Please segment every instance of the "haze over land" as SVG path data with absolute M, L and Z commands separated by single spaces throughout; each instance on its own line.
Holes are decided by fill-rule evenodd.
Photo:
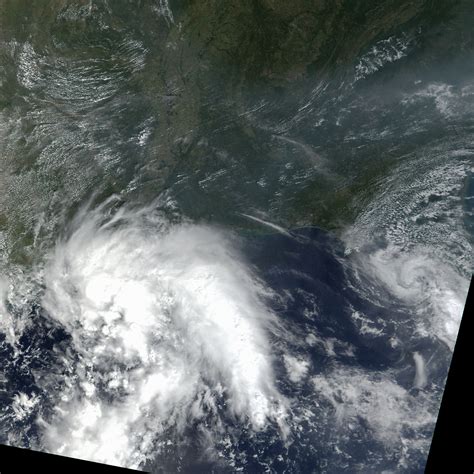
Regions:
M 166 471 L 206 469 L 221 472 L 369 472 L 422 472 L 472 271 L 474 99 L 473 10 L 470 1 L 257 0 L 233 2 L 165 0 L 142 1 L 0 0 L 0 358 L 0 442 L 132 467 Z

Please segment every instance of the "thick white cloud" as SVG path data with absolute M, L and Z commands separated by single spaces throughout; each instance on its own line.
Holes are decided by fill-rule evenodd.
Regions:
M 64 389 L 53 420 L 40 420 L 44 428 L 44 445 L 47 450 L 75 457 L 136 468 L 149 456 L 157 436 L 169 427 L 180 431 L 190 422 L 212 414 L 217 434 L 220 424 L 219 405 L 226 399 L 226 414 L 247 423 L 255 430 L 263 429 L 269 421 L 277 422 L 285 433 L 286 402 L 275 387 L 272 366 L 272 352 L 267 336 L 274 318 L 262 302 L 263 286 L 241 261 L 224 236 L 214 229 L 185 223 L 167 229 L 150 215 L 123 211 L 104 223 L 99 211 L 86 215 L 68 239 L 59 243 L 45 271 L 45 293 L 42 303 L 50 316 L 63 324 L 72 336 L 74 347 L 79 355 L 75 379 Z

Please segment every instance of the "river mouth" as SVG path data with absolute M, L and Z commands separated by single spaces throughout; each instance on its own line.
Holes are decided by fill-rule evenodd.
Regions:
M 94 209 L 82 209 L 41 270 L 36 269 L 29 284 L 36 288 L 32 309 L 5 307 L 19 332 L 2 339 L 2 356 L 5 361 L 3 386 L 8 388 L 12 401 L 4 414 L 18 429 L 4 433 L 11 444 L 26 442 L 34 449 L 126 467 L 177 469 L 176 459 L 187 459 L 186 472 L 211 466 L 224 472 L 234 469 L 280 469 L 296 464 L 302 468 L 327 463 L 339 468 L 342 457 L 365 459 L 367 446 L 388 456 L 378 461 L 381 469 L 423 462 L 433 429 L 451 350 L 429 322 L 431 300 L 416 306 L 408 299 L 390 292 L 378 275 L 370 272 L 344 252 L 344 243 L 321 229 L 310 228 L 241 234 L 194 223 L 171 223 L 152 206 L 138 210 L 122 206 L 113 211 L 114 198 Z M 365 429 L 363 443 L 352 434 Z M 403 447 L 408 442 L 415 447 L 407 452 Z M 360 293 L 359 287 L 371 288 L 370 292 Z
M 427 4 L 423 2 L 388 2 L 376 9 L 363 2 L 333 6 L 301 0 L 292 7 L 264 0 L 214 9 L 211 2 L 146 1 L 134 6 L 126 2 L 53 0 L 39 6 L 0 0 L 0 409 L 2 443 L 156 472 L 209 470 L 267 472 L 422 472 L 426 458 L 472 272 L 474 84 L 471 11 L 467 2 Z

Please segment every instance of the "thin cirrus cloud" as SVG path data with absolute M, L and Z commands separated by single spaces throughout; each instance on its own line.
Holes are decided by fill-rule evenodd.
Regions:
M 104 223 L 100 210 L 81 214 L 81 221 L 70 237 L 58 244 L 45 270 L 45 291 L 42 304 L 52 318 L 61 323 L 71 335 L 73 348 L 77 355 L 72 379 L 64 386 L 52 418 L 37 420 L 42 427 L 44 448 L 50 452 L 128 467 L 138 467 L 150 456 L 156 437 L 171 427 L 180 433 L 192 422 L 206 422 L 209 440 L 219 432 L 223 415 L 245 423 L 256 432 L 271 422 L 279 425 L 283 438 L 287 430 L 287 402 L 275 387 L 271 352 L 266 329 L 271 326 L 274 316 L 261 301 L 266 289 L 240 260 L 223 235 L 204 226 L 185 224 L 158 230 L 145 215 L 146 211 L 136 214 L 124 210 Z

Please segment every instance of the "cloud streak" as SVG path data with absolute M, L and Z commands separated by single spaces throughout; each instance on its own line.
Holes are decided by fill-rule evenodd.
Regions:
M 60 322 L 72 336 L 73 346 L 78 356 L 74 376 L 62 393 L 53 418 L 37 420 L 43 427 L 43 441 L 47 451 L 112 464 L 137 468 L 151 456 L 157 438 L 171 428 L 178 435 L 191 423 L 211 422 L 211 433 L 217 434 L 223 429 L 222 416 L 245 423 L 254 431 L 262 430 L 270 423 L 278 425 L 284 435 L 286 431 L 286 402 L 275 386 L 272 365 L 272 351 L 267 335 L 274 316 L 261 301 L 266 289 L 241 260 L 224 235 L 205 226 L 186 224 L 168 227 L 149 209 L 138 212 L 120 209 L 113 217 L 104 218 L 104 209 L 82 213 L 69 237 L 58 244 L 45 271 L 45 292 L 42 304 L 52 318 Z

